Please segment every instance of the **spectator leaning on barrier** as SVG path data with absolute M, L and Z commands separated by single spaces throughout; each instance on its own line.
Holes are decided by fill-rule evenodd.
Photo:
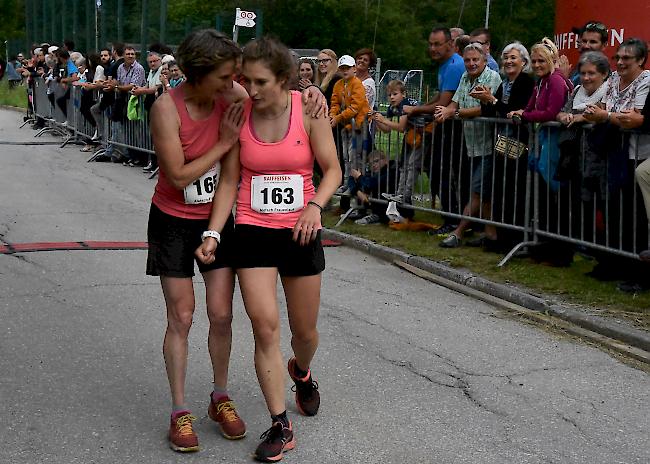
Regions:
M 631 173 L 635 172 L 638 163 L 650 158 L 650 135 L 631 134 L 620 131 L 644 108 L 650 88 L 650 71 L 644 69 L 648 53 L 646 42 L 638 37 L 625 40 L 619 47 L 616 56 L 616 70 L 608 79 L 607 91 L 603 99 L 604 109 L 599 105 L 589 105 L 583 114 L 586 120 L 597 125 L 589 134 L 586 155 L 602 160 L 602 170 L 593 173 L 600 190 L 600 197 L 608 201 L 601 208 L 606 212 L 605 224 L 609 238 L 608 246 L 615 246 L 627 251 L 642 250 L 647 246 L 647 219 L 640 195 L 635 196 L 633 179 Z M 598 255 L 598 272 L 618 269 L 618 278 L 628 279 L 617 287 L 622 291 L 634 292 L 650 288 L 646 270 L 638 269 L 633 262 L 610 255 Z
M 583 27 L 574 29 L 573 32 L 580 36 L 579 42 L 580 46 L 580 55 L 589 51 L 598 51 L 603 52 L 607 45 L 608 35 L 607 27 L 601 22 L 595 21 L 588 21 Z M 579 66 L 576 66 L 573 70 L 566 55 L 561 55 L 558 62 L 559 67 L 565 76 L 569 78 L 576 87 L 580 82 L 580 75 Z
M 94 94 L 95 91 L 99 91 L 103 89 L 103 85 L 107 78 L 106 74 L 111 64 L 111 50 L 104 48 L 100 51 L 99 58 L 99 62 L 95 68 L 92 83 L 88 83 L 83 86 L 84 90 Z M 90 141 L 98 141 L 101 137 L 104 129 L 100 126 L 103 122 L 102 117 L 101 102 L 101 98 L 98 98 L 89 109 L 95 123 L 96 130 Z
M 463 119 L 463 128 L 468 157 L 463 159 L 465 171 L 471 170 L 471 178 L 469 182 L 471 186 L 471 195 L 470 202 L 464 207 L 463 216 L 474 216 L 481 211 L 481 217 L 485 219 L 491 219 L 492 185 L 492 135 L 493 129 L 485 124 L 465 120 L 481 116 L 480 100 L 475 97 L 474 90 L 495 94 L 501 83 L 501 79 L 498 73 L 487 66 L 486 54 L 482 46 L 477 43 L 471 43 L 464 50 L 463 55 L 466 71 L 462 77 L 458 88 L 450 104 L 445 107 L 439 105 L 436 109 L 436 121 L 440 123 L 452 117 Z M 452 232 L 439 245 L 446 248 L 454 248 L 460 246 L 463 234 L 472 222 L 464 217 L 457 228 Z M 496 240 L 496 231 L 493 225 L 485 225 L 485 231 L 487 239 Z M 461 188 L 466 187 L 461 181 Z
M 355 139 L 359 139 L 369 108 L 364 87 L 359 78 L 355 77 L 355 59 L 349 55 L 343 55 L 338 61 L 338 68 L 342 77 L 334 86 L 331 103 L 330 114 L 330 124 L 332 128 L 343 125 L 343 147 L 341 164 L 344 169 L 344 183 L 350 175 L 350 168 L 359 169 L 361 161 L 358 156 L 359 146 L 355 146 Z M 338 193 L 342 193 L 347 190 L 345 182 Z
M 70 85 L 78 80 L 79 80 L 79 71 L 74 62 L 70 59 L 70 55 L 68 51 L 64 49 L 57 49 L 56 54 L 59 64 L 63 69 L 63 75 L 56 78 L 57 81 L 66 92 L 60 97 L 55 101 L 67 119 L 67 103 L 70 98 Z M 67 124 L 66 120 L 63 124 Z
M 539 80 L 525 109 L 509 112 L 507 117 L 534 123 L 554 122 L 564 105 L 569 95 L 573 90 L 573 84 L 557 69 L 558 51 L 553 41 L 546 37 L 531 48 L 531 63 L 535 75 Z M 557 214 L 547 214 L 548 211 L 558 211 L 558 192 L 560 184 L 554 177 L 559 159 L 558 139 L 559 131 L 557 127 L 540 126 L 537 131 L 536 138 L 539 149 L 539 156 L 529 158 L 529 168 L 541 175 L 537 184 L 539 191 L 539 226 L 541 230 L 559 230 Z M 573 247 L 565 242 L 553 240 L 548 240 L 530 250 L 533 258 L 555 266 L 569 266 L 573 258 Z
M 474 91 L 474 97 L 481 101 L 481 116 L 505 118 L 509 112 L 525 108 L 532 94 L 535 83 L 531 75 L 531 60 L 527 50 L 521 43 L 515 42 L 504 47 L 501 57 L 502 75 L 504 79 L 494 95 L 487 89 Z M 525 226 L 525 208 L 521 206 L 526 204 L 527 153 L 524 149 L 516 160 L 511 159 L 504 153 L 495 153 L 494 164 L 494 201 L 492 205 L 492 215 L 497 218 L 503 217 L 507 223 Z M 490 251 L 497 251 L 509 248 L 522 241 L 521 233 L 507 228 L 499 228 L 497 232 L 498 243 L 486 237 L 468 241 L 467 246 L 479 245 Z M 526 125 L 497 124 L 497 134 L 516 140 L 527 145 L 529 141 L 529 133 Z
M 495 59 L 491 56 L 490 52 L 491 46 L 491 34 L 488 28 L 479 28 L 474 30 L 470 34 L 470 43 L 479 43 L 482 47 L 486 57 L 487 61 L 487 66 L 494 71 L 499 72 L 499 68 L 498 64 Z
M 436 195 L 440 197 L 443 211 L 450 212 L 457 212 L 458 208 L 452 173 L 452 161 L 457 164 L 462 148 L 462 129 L 459 121 L 450 121 L 443 124 L 435 125 L 431 141 L 425 133 L 423 151 L 427 156 L 431 151 L 432 157 L 425 164 L 431 166 L 431 176 L 430 181 L 432 200 L 432 207 L 435 208 Z M 433 115 L 437 106 L 445 106 L 449 105 L 457 89 L 465 69 L 463 58 L 454 51 L 454 44 L 449 29 L 445 27 L 434 27 L 428 38 L 430 56 L 434 62 L 438 64 L 438 94 L 430 101 L 423 105 L 415 107 L 405 105 L 402 110 L 411 117 L 426 114 Z M 434 232 L 434 234 L 446 234 L 454 230 L 457 225 L 456 220 L 450 217 L 445 217 L 443 225 Z M 430 152 L 431 142 L 433 146 Z
M 425 118 L 421 116 L 409 118 L 404 112 L 404 106 L 418 106 L 420 102 L 406 96 L 406 87 L 403 81 L 393 80 L 387 84 L 386 89 L 390 104 L 385 117 L 380 112 L 374 112 L 372 118 L 378 129 L 385 132 L 395 131 L 408 134 L 403 138 L 401 150 L 401 157 L 399 165 L 399 175 L 396 193 L 386 191 L 381 195 L 388 200 L 403 203 L 412 204 L 412 195 L 417 175 L 421 169 L 424 131 L 425 131 Z M 398 117 L 398 121 L 392 121 L 394 117 Z

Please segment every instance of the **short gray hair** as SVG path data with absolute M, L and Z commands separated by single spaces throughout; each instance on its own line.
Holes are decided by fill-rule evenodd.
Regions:
M 160 54 L 157 52 L 153 51 L 149 51 L 147 55 L 147 57 L 151 56 L 155 56 L 159 58 L 162 58 Z
M 501 55 L 502 57 L 508 53 L 513 49 L 519 52 L 521 57 L 524 62 L 524 66 L 521 72 L 530 73 L 531 71 L 531 59 L 528 50 L 519 42 L 514 42 L 507 45 L 503 50 Z
M 483 57 L 485 59 L 487 58 L 486 54 L 481 44 L 477 42 L 475 42 L 467 45 L 463 50 L 463 54 L 468 51 L 474 50 L 475 51 L 479 52 Z
M 609 75 L 610 70 L 610 66 L 609 61 L 606 55 L 599 51 L 590 51 L 584 53 L 581 55 L 577 65 L 578 73 L 580 70 L 581 66 L 588 63 L 593 64 L 598 72 L 605 75 L 605 76 Z

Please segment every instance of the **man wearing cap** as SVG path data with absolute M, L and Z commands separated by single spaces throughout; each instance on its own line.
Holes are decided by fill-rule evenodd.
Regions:
M 580 54 L 590 51 L 599 51 L 603 52 L 607 44 L 608 36 L 608 29 L 603 23 L 596 21 L 589 21 L 581 28 L 572 28 L 575 34 L 580 36 L 579 42 L 580 48 Z M 563 74 L 572 81 L 575 87 L 580 84 L 580 73 L 576 66 L 573 70 L 565 54 L 559 57 L 559 67 Z

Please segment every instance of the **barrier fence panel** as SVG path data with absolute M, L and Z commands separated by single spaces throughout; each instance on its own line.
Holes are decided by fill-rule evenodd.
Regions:
M 559 124 L 551 123 L 541 126 L 537 134 L 539 149 L 537 153 L 538 168 L 535 173 L 539 189 L 536 205 L 536 231 L 537 241 L 546 240 L 561 241 L 569 250 L 577 245 L 625 257 L 636 258 L 639 252 L 649 248 L 648 222 L 642 197 L 634 178 L 635 169 L 648 155 L 648 136 L 603 125 L 581 127 L 570 131 L 561 128 Z

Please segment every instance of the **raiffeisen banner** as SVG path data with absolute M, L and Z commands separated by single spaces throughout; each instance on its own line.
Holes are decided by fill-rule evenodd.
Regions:
M 620 43 L 628 38 L 638 37 L 650 42 L 650 0 L 556 0 L 555 42 L 561 53 L 567 55 L 571 63 L 576 63 L 579 55 L 579 36 L 573 32 L 572 28 L 580 28 L 590 21 L 602 22 L 609 29 L 608 42 L 605 52 L 610 58 L 615 54 Z M 616 63 L 612 63 L 613 68 Z M 647 68 L 649 63 L 645 63 Z

